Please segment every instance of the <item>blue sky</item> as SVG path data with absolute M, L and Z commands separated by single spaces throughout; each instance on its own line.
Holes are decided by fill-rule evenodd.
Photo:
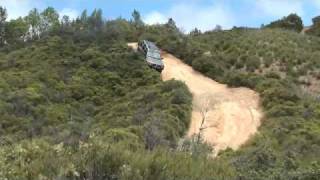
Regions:
M 174 19 L 179 27 L 187 32 L 196 27 L 204 31 L 214 28 L 218 24 L 227 29 L 233 26 L 243 26 L 258 27 L 262 24 L 265 24 L 273 20 L 278 19 L 292 12 L 299 14 L 303 18 L 305 25 L 310 25 L 312 17 L 320 15 L 320 0 L 0 0 L 0 6 L 4 6 L 8 9 L 10 19 L 26 15 L 30 9 L 35 7 L 39 9 L 43 9 L 48 6 L 54 7 L 61 15 L 64 14 L 71 16 L 73 18 L 79 15 L 85 8 L 90 12 L 95 8 L 102 8 L 104 15 L 107 19 L 113 19 L 118 17 L 129 18 L 133 9 L 139 10 L 145 22 L 149 24 L 160 23 L 165 23 L 170 16 Z

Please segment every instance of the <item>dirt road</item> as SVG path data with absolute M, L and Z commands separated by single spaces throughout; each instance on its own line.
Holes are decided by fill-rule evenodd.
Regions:
M 129 43 L 127 44 L 128 46 L 136 51 L 137 51 L 138 47 L 138 44 L 134 42 L 133 43 Z
M 198 133 L 201 124 L 202 116 L 200 113 L 200 109 L 210 101 L 210 107 L 203 127 L 206 128 L 203 132 L 204 140 L 213 145 L 215 149 L 215 154 L 229 147 L 236 150 L 238 148 L 243 144 L 255 133 L 256 133 L 259 126 L 262 115 L 259 105 L 259 97 L 257 93 L 247 88 L 230 88 L 211 79 L 204 76 L 198 72 L 194 71 L 191 67 L 185 64 L 180 60 L 169 54 L 164 54 L 164 60 L 165 68 L 162 74 L 162 78 L 164 81 L 172 79 L 180 80 L 186 83 L 193 95 L 193 106 L 192 119 L 187 136 L 191 136 Z
M 215 156 L 220 151 L 229 147 L 235 150 L 247 141 L 251 136 L 257 132 L 262 116 L 261 110 L 259 107 L 259 97 L 257 93 L 247 88 L 230 88 L 211 79 L 204 76 L 198 72 L 194 71 L 191 67 L 185 64 L 180 60 L 169 54 L 163 54 L 165 67 L 161 75 L 163 80 L 166 81 L 172 79 L 180 80 L 186 83 L 186 84 L 193 95 L 193 106 L 192 119 L 187 136 L 191 136 L 198 133 L 202 119 L 200 109 L 208 108 L 208 112 L 205 121 L 202 127 L 206 128 L 201 132 L 205 141 L 213 145 L 215 150 Z M 129 44 L 130 47 L 136 48 L 136 44 Z M 207 103 L 211 106 L 204 107 Z

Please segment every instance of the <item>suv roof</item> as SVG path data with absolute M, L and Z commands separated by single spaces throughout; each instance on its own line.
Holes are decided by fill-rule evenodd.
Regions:
M 160 51 L 158 47 L 152 42 L 145 40 L 144 42 L 145 44 L 148 48 L 149 49 L 153 50 Z
M 148 57 L 150 57 L 161 60 L 161 56 L 159 52 L 155 51 L 149 51 L 147 54 Z
M 154 51 L 149 51 L 146 56 L 147 61 L 149 61 L 151 63 L 156 64 L 162 66 L 163 66 L 163 63 L 161 57 L 159 53 Z

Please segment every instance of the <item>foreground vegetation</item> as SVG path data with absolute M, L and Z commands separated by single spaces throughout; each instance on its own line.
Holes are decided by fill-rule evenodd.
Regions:
M 300 34 L 280 21 L 262 29 L 235 28 L 229 31 L 215 31 L 203 33 L 196 30 L 187 35 L 181 33 L 171 18 L 165 25 L 145 26 L 141 20 L 139 13 L 135 11 L 131 21 L 120 19 L 108 21 L 103 20 L 101 10 L 96 10 L 89 16 L 85 10 L 77 20 L 71 20 L 66 16 L 59 22 L 59 16 L 52 7 L 40 13 L 34 8 L 27 17 L 6 21 L 4 8 L 0 8 L 0 34 L 0 132 L 1 136 L 0 161 L 0 179 L 93 179 L 150 179 L 155 180 L 182 179 L 317 179 L 320 175 L 320 103 L 317 97 L 320 65 L 317 59 L 320 53 L 319 38 Z M 232 86 L 246 86 L 254 89 L 261 94 L 265 117 L 259 133 L 246 145 L 236 152 L 229 149 L 213 160 L 207 156 L 211 149 L 205 144 L 197 144 L 192 139 L 180 142 L 189 124 L 191 107 L 191 95 L 183 83 L 175 81 L 161 82 L 159 74 L 147 67 L 142 56 L 127 47 L 126 42 L 148 39 L 156 42 L 163 48 L 181 58 L 197 70 L 214 79 Z M 294 21 L 300 24 L 299 20 L 294 16 Z

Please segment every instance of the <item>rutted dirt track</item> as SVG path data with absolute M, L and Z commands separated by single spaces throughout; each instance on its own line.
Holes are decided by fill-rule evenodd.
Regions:
M 192 119 L 187 136 L 191 136 L 198 133 L 201 124 L 202 118 L 199 108 L 203 106 L 203 101 L 207 102 L 210 101 L 209 111 L 207 114 L 206 119 L 202 127 L 205 128 L 202 132 L 203 137 L 205 141 L 213 145 L 215 150 L 215 155 L 221 150 L 223 150 L 229 147 L 236 150 L 238 148 L 248 140 L 253 134 L 257 132 L 262 116 L 261 110 L 259 107 L 259 97 L 257 93 L 247 88 L 230 88 L 224 85 L 204 76 L 172 55 L 165 53 L 163 55 L 165 67 L 161 75 L 164 81 L 172 79 L 180 80 L 186 83 L 186 84 L 193 95 L 193 106 Z M 130 46 L 135 48 L 137 44 L 129 44 Z

